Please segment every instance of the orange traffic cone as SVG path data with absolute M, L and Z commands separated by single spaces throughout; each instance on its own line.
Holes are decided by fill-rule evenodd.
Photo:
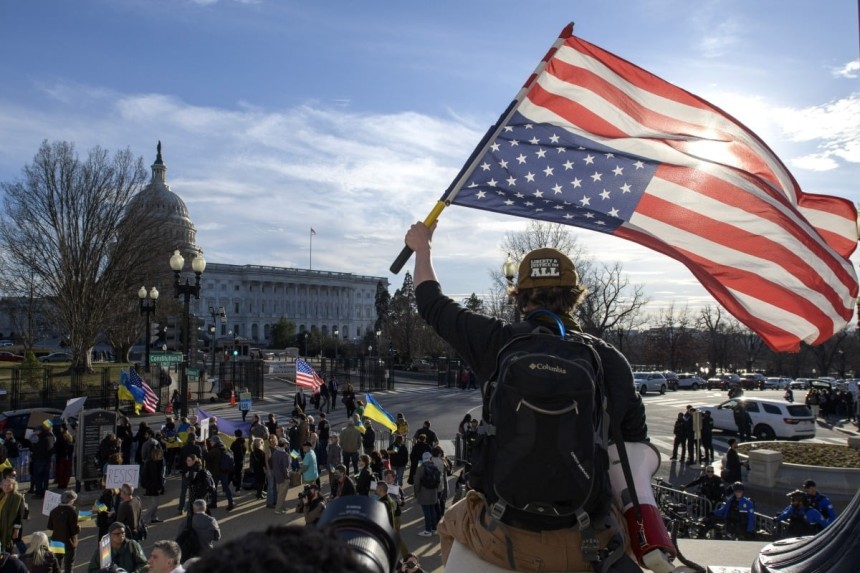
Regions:
M 230 397 L 230 406 L 236 406 L 237 404 L 235 396 L 235 391 L 233 390 L 231 390 Z

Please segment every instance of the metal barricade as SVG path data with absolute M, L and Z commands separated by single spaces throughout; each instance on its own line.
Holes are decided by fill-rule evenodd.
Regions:
M 697 520 L 703 518 L 711 513 L 713 509 L 711 502 L 707 499 L 698 495 L 670 487 L 672 485 L 659 480 L 655 483 L 652 483 L 652 489 L 659 508 L 663 503 L 682 504 L 687 507 L 687 516 L 692 520 Z

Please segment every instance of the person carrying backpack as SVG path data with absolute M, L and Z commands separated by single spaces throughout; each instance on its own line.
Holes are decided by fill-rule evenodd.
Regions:
M 664 571 L 672 570 L 666 556 L 676 553 L 650 491 L 650 476 L 659 466 L 659 455 L 648 443 L 644 404 L 635 389 L 631 368 L 622 354 L 603 340 L 582 334 L 572 314 L 587 293 L 570 259 L 556 249 L 543 248 L 529 252 L 521 259 L 516 287 L 512 291 L 517 309 L 527 320 L 514 324 L 470 311 L 443 294 L 432 265 L 431 242 L 436 226 L 416 223 L 406 232 L 405 243 L 415 254 L 413 281 L 419 315 L 451 346 L 482 382 L 484 400 L 480 436 L 473 452 L 469 490 L 464 499 L 447 510 L 439 530 L 444 565 L 451 570 L 577 571 L 590 570 L 605 572 L 639 570 L 625 552 L 627 541 L 640 564 L 665 561 Z M 622 520 L 632 535 L 624 536 Z

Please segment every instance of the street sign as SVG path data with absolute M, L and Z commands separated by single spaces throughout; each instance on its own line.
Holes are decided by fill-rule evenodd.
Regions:
M 195 368 L 189 367 L 190 368 L 186 368 L 186 373 L 189 379 L 196 380 L 198 380 L 200 376 L 200 370 L 199 368 Z
M 174 364 L 182 362 L 183 358 L 182 353 L 176 352 L 152 352 L 150 355 L 150 364 L 167 365 Z

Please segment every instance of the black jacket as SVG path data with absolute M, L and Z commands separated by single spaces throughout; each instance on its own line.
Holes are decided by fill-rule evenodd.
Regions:
M 480 382 L 488 380 L 495 370 L 498 351 L 515 335 L 511 325 L 501 320 L 470 311 L 442 294 L 439 283 L 426 280 L 415 289 L 416 301 L 420 315 L 443 339 L 453 346 L 460 356 L 474 371 Z M 611 345 L 599 339 L 595 339 L 595 348 L 601 358 L 605 375 L 609 417 L 612 422 L 620 421 L 622 435 L 626 441 L 634 442 L 647 440 L 647 429 L 644 404 L 634 386 L 632 371 L 625 357 Z

